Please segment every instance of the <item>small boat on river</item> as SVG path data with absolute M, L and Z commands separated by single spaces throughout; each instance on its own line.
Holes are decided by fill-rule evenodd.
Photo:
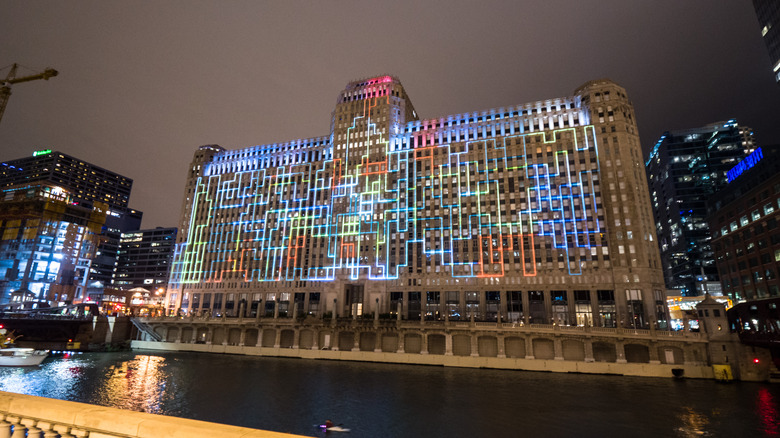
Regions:
M 39 365 L 49 354 L 48 350 L 38 350 L 31 348 L 15 348 L 4 348 L 0 349 L 0 366 L 10 366 L 14 367 L 33 366 Z
M 49 350 L 39 350 L 31 348 L 21 348 L 13 347 L 14 343 L 20 336 L 16 336 L 13 331 L 9 331 L 0 324 L 0 336 L 7 336 L 0 346 L 0 366 L 16 367 L 33 366 L 37 366 L 41 364 L 44 359 L 48 356 Z

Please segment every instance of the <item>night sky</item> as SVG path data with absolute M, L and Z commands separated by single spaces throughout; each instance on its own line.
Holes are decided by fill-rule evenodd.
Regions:
M 198 145 L 215 144 L 231 149 L 329 134 L 330 115 L 339 92 L 351 80 L 382 74 L 399 76 L 422 119 L 567 96 L 585 81 L 607 77 L 624 86 L 633 102 L 645 152 L 666 130 L 696 127 L 731 118 L 754 129 L 758 144 L 780 143 L 780 87 L 773 82 L 771 65 L 750 0 L 596 1 L 354 1 L 102 1 L 32 2 L 0 0 L 0 67 L 22 64 L 18 77 L 53 67 L 61 73 L 53 79 L 15 85 L 0 127 L 0 160 L 22 158 L 39 149 L 58 150 L 134 179 L 130 206 L 145 212 L 142 227 L 177 226 L 187 168 Z

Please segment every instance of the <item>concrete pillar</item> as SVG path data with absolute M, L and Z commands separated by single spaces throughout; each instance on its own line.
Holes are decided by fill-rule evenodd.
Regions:
M 206 339 L 206 344 L 212 344 L 213 336 L 213 329 L 210 325 L 208 328 Z
M 543 300 L 545 311 L 546 321 L 542 322 L 545 324 L 552 324 L 554 321 L 554 317 L 552 311 L 552 307 L 551 290 L 544 290 L 543 293 Z
M 376 298 L 375 300 L 376 304 L 374 312 L 374 326 L 377 327 L 378 327 L 379 323 L 379 298 Z
M 375 343 L 374 352 L 382 352 L 382 333 L 375 331 L 376 334 L 375 339 Z
M 504 334 L 500 334 L 498 335 L 497 336 L 497 357 L 501 358 L 505 358 L 506 357 L 505 350 L 505 338 Z
M 184 327 L 179 327 L 179 329 L 176 341 L 174 342 L 180 343 L 182 342 L 183 328 Z
M 574 299 L 574 291 L 570 289 L 566 291 L 567 301 L 567 308 L 569 316 L 569 325 L 577 325 L 576 310 L 576 303 Z
M 398 346 L 397 353 L 405 353 L 404 340 L 405 336 L 404 332 L 399 331 L 398 336 Z
M 277 299 L 273 301 L 274 305 L 274 309 L 273 316 L 274 320 L 277 320 L 279 316 L 279 300 Z
M 258 303 L 255 319 L 259 322 L 263 316 L 265 311 L 262 300 L 261 298 Z
M 360 339 L 360 332 L 356 330 L 353 333 L 353 346 L 352 351 L 360 351 L 360 347 L 359 343 Z
M 337 300 L 335 297 L 333 300 L 333 309 L 331 319 L 331 325 L 335 327 L 337 315 Z
M 427 304 L 424 296 L 426 292 L 421 292 L 421 297 L 420 308 L 420 324 L 424 324 L 425 319 L 425 315 L 427 308 Z
M 320 335 L 319 331 L 317 331 L 315 330 L 314 332 L 312 345 L 311 349 L 314 350 L 318 350 L 320 349 L 319 340 Z
M 239 320 L 243 319 L 244 316 L 245 306 L 243 301 L 239 300 L 238 310 L 238 314 L 237 315 Z
M 425 333 L 421 333 L 421 350 L 420 354 L 428 354 L 428 341 L 427 336 Z
M 529 296 L 528 291 L 525 291 L 521 293 L 522 302 L 522 306 L 523 320 L 524 325 L 528 325 L 529 323 L 529 310 L 530 312 L 529 303 Z
M 257 347 L 262 347 L 263 333 L 263 329 L 262 327 L 258 327 L 258 334 L 256 344 Z
M 336 330 L 335 329 L 332 333 L 331 340 L 331 350 L 335 351 L 339 351 L 339 338 L 340 332 Z
M 466 315 L 467 308 L 466 301 L 466 291 L 464 290 L 460 290 L 459 292 L 458 290 L 459 298 L 459 302 L 458 304 L 460 317 L 462 320 L 462 317 Z
M 525 359 L 535 359 L 533 347 L 533 341 L 530 336 L 526 336 L 525 339 L 526 354 Z
M 593 354 L 593 344 L 591 339 L 586 339 L 584 342 L 584 354 L 585 356 L 584 361 L 587 362 L 595 362 L 595 360 Z
M 452 356 L 452 337 L 451 333 L 447 332 L 446 334 L 445 332 L 445 356 Z
M 275 339 L 274 348 L 280 348 L 281 334 L 281 329 L 277 328 L 275 328 L 275 335 L 276 333 Z
M 479 356 L 478 343 L 478 335 L 474 333 L 470 333 L 470 347 L 471 351 L 470 356 L 473 357 L 477 357 Z
M 239 346 L 243 346 L 245 345 L 246 337 L 246 330 L 245 328 L 241 328 L 239 343 Z
M 617 341 L 616 342 L 616 354 L 617 358 L 616 362 L 619 363 L 626 363 L 627 361 L 625 357 L 624 342 L 625 341 L 619 340 Z
M 403 302 L 403 298 L 402 300 L 397 302 L 397 320 L 400 324 L 401 319 L 402 321 Z
M 562 339 L 557 336 L 553 338 L 554 352 L 554 360 L 564 360 L 562 349 Z
M 656 343 L 657 342 L 650 342 L 649 347 L 648 345 L 649 355 L 649 363 L 652 364 L 660 364 L 660 360 L 658 354 L 658 347 Z M 655 326 L 651 323 L 651 327 Z
M 299 348 L 300 336 L 300 329 L 296 328 L 295 330 L 294 328 L 294 335 L 293 344 L 292 348 L 297 349 Z
M 42 438 L 43 436 L 43 431 L 40 429 L 32 425 L 31 424 L 28 428 L 27 433 L 27 438 Z
M 18 419 L 13 423 L 13 432 L 11 436 L 11 438 L 25 438 L 26 436 L 26 430 L 27 428 L 22 424 L 21 423 L 21 419 L 16 418 Z
M 6 421 L 1 421 L 0 424 L 0 438 L 10 438 L 11 436 L 11 423 L 10 423 Z

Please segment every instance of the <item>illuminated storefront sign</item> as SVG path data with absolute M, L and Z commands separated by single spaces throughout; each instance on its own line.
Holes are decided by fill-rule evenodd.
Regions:
M 729 183 L 736 179 L 743 173 L 756 165 L 763 157 L 763 153 L 761 148 L 759 147 L 752 153 L 727 172 L 727 177 Z

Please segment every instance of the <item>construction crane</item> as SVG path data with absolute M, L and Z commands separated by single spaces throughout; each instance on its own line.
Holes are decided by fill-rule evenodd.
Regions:
M 47 80 L 50 78 L 58 75 L 58 71 L 51 68 L 46 68 L 43 72 L 28 76 L 16 77 L 16 73 L 18 64 L 14 63 L 11 67 L 7 77 L 0 82 L 0 122 L 1 120 L 11 93 L 11 85 L 40 79 Z

